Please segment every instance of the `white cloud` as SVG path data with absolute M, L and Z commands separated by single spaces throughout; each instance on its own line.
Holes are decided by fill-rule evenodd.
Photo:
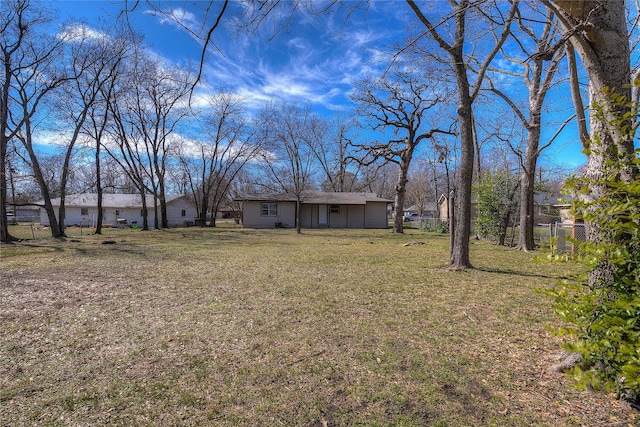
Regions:
M 65 26 L 56 36 L 60 39 L 69 42 L 79 42 L 88 39 L 94 39 L 96 40 L 105 39 L 109 37 L 108 35 L 102 32 L 96 30 L 90 27 L 83 23 L 76 23 L 69 25 Z

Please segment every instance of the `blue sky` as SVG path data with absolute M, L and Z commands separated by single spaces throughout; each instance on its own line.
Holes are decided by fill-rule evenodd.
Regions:
M 290 21 L 284 9 L 275 21 L 267 21 L 251 36 L 246 34 L 236 35 L 228 25 L 214 32 L 213 41 L 218 50 L 209 53 L 205 63 L 203 84 L 198 90 L 198 96 L 220 87 L 230 88 L 243 97 L 250 107 L 258 108 L 263 102 L 275 99 L 304 104 L 310 103 L 316 112 L 325 113 L 353 107 L 348 97 L 352 82 L 368 75 L 379 73 L 387 64 L 386 56 L 389 46 L 402 40 L 405 35 L 403 23 L 413 18 L 405 2 L 372 1 L 368 11 L 355 11 L 347 21 L 344 14 L 324 15 L 319 18 L 298 12 Z M 171 20 L 152 11 L 145 1 L 141 0 L 130 18 L 134 28 L 143 35 L 150 50 L 169 63 L 198 65 L 202 51 L 202 42 Z M 59 10 L 61 21 L 85 20 L 90 26 L 96 24 L 98 16 L 114 17 L 120 10 L 123 3 L 116 0 L 101 1 L 78 0 L 50 2 L 51 6 Z M 547 151 L 546 157 L 552 161 L 574 167 L 585 162 L 579 144 L 574 143 L 575 131 L 573 127 L 568 127 L 556 144 Z M 197 32 L 205 15 L 203 9 L 209 1 L 173 1 L 173 6 L 185 25 Z M 283 20 L 288 20 L 288 26 L 274 35 L 275 30 Z M 557 122 L 562 122 L 567 113 L 558 114 Z M 570 101 L 559 92 L 556 99 L 565 98 L 563 104 Z M 216 16 L 217 10 L 211 10 L 209 20 Z M 432 3 L 437 10 L 438 0 Z M 163 1 L 163 8 L 169 4 Z

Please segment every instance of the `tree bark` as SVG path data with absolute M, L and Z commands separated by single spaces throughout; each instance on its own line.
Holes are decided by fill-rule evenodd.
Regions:
M 404 219 L 404 215 L 403 215 L 406 192 L 406 185 L 408 181 L 408 170 L 410 165 L 413 149 L 409 150 L 408 147 L 402 155 L 402 161 L 400 161 L 397 182 L 395 188 L 394 202 L 393 219 L 393 233 L 403 233 Z
M 591 109 L 590 134 L 592 139 L 588 143 L 588 159 L 582 177 L 594 184 L 604 177 L 607 162 L 619 162 L 621 158 L 632 159 L 634 150 L 631 118 L 626 123 L 619 120 L 632 110 L 627 102 L 631 100 L 630 77 L 630 63 L 629 36 L 627 30 L 625 0 L 599 0 L 567 1 L 555 0 L 547 5 L 554 8 L 566 31 L 573 32 L 569 40 L 580 57 L 589 77 L 589 93 Z M 590 285 L 610 283 L 610 267 L 605 261 L 590 271 L 589 281 Z M 607 189 L 604 185 L 590 184 L 588 190 L 579 194 L 587 204 L 607 197 Z M 599 230 L 596 224 L 586 223 L 587 240 L 598 244 L 608 239 L 606 230 Z M 620 179 L 630 183 L 634 178 L 635 172 L 631 167 L 620 171 Z M 626 103 L 612 102 L 611 93 L 625 96 Z M 597 105 L 601 117 L 595 114 Z

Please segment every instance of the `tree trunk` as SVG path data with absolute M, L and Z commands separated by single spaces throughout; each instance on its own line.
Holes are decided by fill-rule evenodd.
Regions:
M 534 183 L 535 175 L 535 158 L 532 165 L 527 166 L 522 173 L 520 183 L 520 204 L 519 221 L 520 223 L 517 249 L 527 252 L 535 249 L 534 229 L 535 225 Z M 534 170 L 529 169 L 532 166 Z
M 538 150 L 540 135 L 540 124 L 539 115 L 537 115 L 538 121 L 528 128 L 528 138 L 524 161 L 523 170 L 520 181 L 520 206 L 519 219 L 520 225 L 517 249 L 524 251 L 535 250 L 534 230 L 535 224 L 534 188 L 538 154 Z
M 407 156 L 404 152 L 402 161 L 400 164 L 397 182 L 395 188 L 393 219 L 393 233 L 404 233 L 403 226 L 404 219 L 403 214 L 406 191 L 406 185 L 408 181 L 408 170 L 410 165 L 411 155 Z
M 296 225 L 296 232 L 297 234 L 301 234 L 301 224 L 300 217 L 301 197 L 299 193 L 296 197 L 295 221 Z
M 9 243 L 18 239 L 11 236 L 8 230 L 7 205 L 7 189 L 6 166 L 6 162 L 8 146 L 8 138 L 6 134 L 8 130 L 8 108 L 9 92 L 11 73 L 10 62 L 5 52 L 4 63 L 4 78 L 2 90 L 2 94 L 0 108 L 0 243 Z
M 102 234 L 103 212 L 103 207 L 102 209 L 103 201 L 103 191 L 101 177 L 101 167 L 100 154 L 101 156 L 100 142 L 98 141 L 96 145 L 95 161 L 96 163 L 96 181 L 97 203 L 97 217 L 95 227 L 95 234 Z
M 569 40 L 580 56 L 583 64 L 588 73 L 590 104 L 592 109 L 597 105 L 602 109 L 602 116 L 598 117 L 593 109 L 590 124 L 590 132 L 592 140 L 586 148 L 590 148 L 586 167 L 582 176 L 590 182 L 597 182 L 604 176 L 606 164 L 611 161 L 619 163 L 621 155 L 632 159 L 634 148 L 632 136 L 627 129 L 631 129 L 631 123 L 621 123 L 620 118 L 631 111 L 627 104 L 613 103 L 610 95 L 611 91 L 624 96 L 627 101 L 631 100 L 630 77 L 630 63 L 629 36 L 627 30 L 625 0 L 576 1 L 557 0 L 552 2 L 559 7 L 559 14 L 565 29 L 569 31 L 579 22 L 584 22 L 586 26 L 582 32 L 576 32 Z M 610 266 L 602 261 L 599 266 L 591 270 L 589 280 L 592 285 L 596 283 L 605 284 L 610 283 Z M 607 197 L 607 188 L 603 185 L 590 185 L 587 192 L 579 194 L 588 203 Z M 586 239 L 597 244 L 607 237 L 604 229 L 599 231 L 596 224 L 586 223 Z M 634 171 L 629 168 L 620 172 L 620 179 L 630 183 L 634 178 Z
M 455 187 L 455 223 L 453 239 L 453 246 L 451 250 L 450 268 L 454 270 L 460 270 L 472 267 L 469 254 L 469 238 L 471 231 L 471 201 L 474 161 L 474 147 L 472 113 L 472 99 L 469 95 L 470 88 L 467 76 L 462 53 L 462 46 L 454 53 L 455 63 L 455 71 L 459 97 L 458 114 L 460 125 L 461 159 Z
M 49 188 L 45 180 L 32 143 L 31 122 L 25 110 L 25 117 L 27 117 L 24 122 L 25 135 L 22 141 L 24 146 L 28 153 L 35 179 L 39 186 L 44 202 L 44 207 L 49 220 L 49 224 L 52 237 L 57 238 L 64 237 L 64 230 L 60 228 L 51 200 Z

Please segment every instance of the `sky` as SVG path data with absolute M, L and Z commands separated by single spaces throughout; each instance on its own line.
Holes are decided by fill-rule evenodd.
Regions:
M 326 14 L 318 18 L 302 12 L 290 17 L 283 8 L 277 16 L 278 22 L 267 20 L 254 32 L 237 34 L 228 22 L 214 33 L 212 41 L 213 45 L 207 54 L 204 64 L 202 85 L 198 88 L 195 99 L 221 87 L 232 90 L 241 96 L 250 107 L 257 109 L 266 101 L 275 100 L 311 105 L 315 111 L 325 115 L 354 107 L 348 96 L 352 88 L 352 82 L 372 74 L 378 74 L 388 65 L 387 56 L 390 46 L 401 41 L 406 35 L 403 23 L 413 18 L 405 2 L 374 0 L 366 11 L 356 10 L 347 17 L 342 13 Z M 129 17 L 134 29 L 143 35 L 150 51 L 170 64 L 198 66 L 202 52 L 202 40 L 191 34 L 173 20 L 153 11 L 146 1 L 141 0 Z M 112 19 L 122 10 L 123 3 L 116 0 L 59 0 L 46 2 L 59 11 L 61 22 L 85 21 L 88 26 L 97 26 L 100 16 Z M 579 144 L 575 143 L 575 131 L 569 126 L 546 156 L 550 160 L 572 168 L 585 162 Z M 175 0 L 171 3 L 159 2 L 164 9 L 171 5 L 187 27 L 197 32 L 206 16 L 204 9 L 210 2 L 201 0 L 195 1 Z M 208 22 L 215 18 L 218 9 L 209 11 Z M 553 95 L 560 98 L 567 96 L 560 93 Z M 218 8 L 222 3 L 217 1 L 213 8 Z M 284 28 L 279 24 L 286 21 L 288 25 Z M 432 1 L 436 9 L 439 1 Z M 238 6 L 232 2 L 231 9 Z

